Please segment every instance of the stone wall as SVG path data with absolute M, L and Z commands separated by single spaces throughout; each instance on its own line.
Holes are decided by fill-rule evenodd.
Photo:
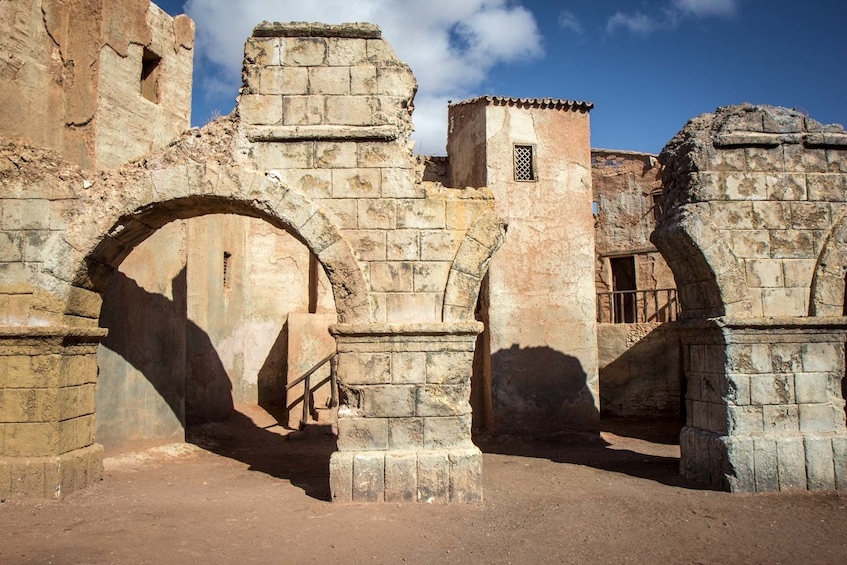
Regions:
M 373 466 L 356 464 L 356 457 L 386 461 L 395 456 L 415 456 L 417 475 L 399 474 L 401 482 L 368 483 L 367 500 L 393 499 L 396 489 L 412 492 L 414 500 L 478 500 L 481 495 L 479 451 L 470 443 L 467 397 L 472 346 L 480 327 L 473 319 L 480 282 L 504 236 L 505 225 L 495 214 L 492 196 L 485 188 L 451 189 L 420 179 L 409 141 L 411 100 L 416 86 L 410 70 L 396 58 L 374 25 L 260 24 L 245 47 L 245 82 L 237 110 L 231 117 L 184 134 L 170 146 L 112 172 L 93 174 L 66 164 L 48 154 L 16 144 L 5 145 L 0 192 L 3 300 L 10 306 L 3 323 L 16 329 L 40 326 L 59 336 L 73 328 L 96 331 L 103 292 L 131 251 L 165 224 L 211 214 L 233 214 L 256 217 L 295 236 L 320 261 L 332 291 L 339 325 L 334 331 L 338 343 L 357 342 L 352 364 L 338 362 L 337 375 L 342 389 L 338 442 L 350 448 L 334 455 L 331 472 L 334 498 L 347 501 L 373 474 Z M 424 424 L 424 439 L 395 437 L 387 446 L 356 446 L 357 428 L 344 420 L 389 420 L 398 429 Z M 417 348 L 409 353 L 425 354 L 430 364 L 425 382 L 399 383 L 415 369 L 394 361 L 394 344 L 408 340 L 416 335 Z M 368 353 L 391 353 L 390 386 L 381 372 L 356 370 L 367 363 Z M 25 455 L 1 452 L 2 463 L 26 468 Z M 31 441 L 44 456 L 65 455 L 55 445 Z M 448 471 L 427 472 L 429 461 L 452 461 Z M 85 378 L 96 380 L 96 363 L 92 347 Z M 30 369 L 23 377 L 25 387 L 34 390 L 38 374 Z M 456 434 L 448 446 L 440 440 L 450 428 Z M 416 399 L 395 406 L 393 401 L 404 394 Z M 35 359 L 49 352 L 41 345 L 31 352 Z M 63 483 L 62 492 L 84 485 L 80 483 Z M 455 359 L 456 341 L 465 355 Z M 4 433 L 19 420 L 2 424 Z M 87 447 L 73 447 L 70 456 Z
M 4 32 L 0 36 L 0 49 L 6 55 L 0 66 L 0 135 L 20 139 L 58 152 L 67 160 L 89 168 L 114 167 L 164 146 L 189 125 L 194 34 L 193 22 L 185 15 L 172 18 L 147 0 L 127 0 L 119 3 L 109 0 L 74 0 L 63 2 L 52 0 L 8 0 L 0 3 L 0 19 Z M 156 102 L 146 100 L 141 92 L 142 61 L 145 50 L 160 57 Z
M 838 230 L 845 212 L 847 134 L 841 126 L 825 126 L 794 110 L 747 105 L 723 108 L 692 120 L 666 147 L 661 155 L 667 207 L 652 238 L 672 268 L 679 287 L 684 319 L 691 320 L 692 333 L 684 338 L 684 363 L 687 382 L 687 425 L 681 436 L 683 474 L 721 488 L 745 492 L 800 488 L 819 489 L 845 486 L 845 416 L 840 384 L 844 376 L 844 343 L 847 324 L 842 316 L 845 263 L 838 260 Z M 828 288 L 837 292 L 820 292 L 821 281 L 838 281 Z

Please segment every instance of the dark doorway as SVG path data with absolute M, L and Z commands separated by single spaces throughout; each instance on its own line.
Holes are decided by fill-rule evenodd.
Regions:
M 612 274 L 614 295 L 613 306 L 614 323 L 636 323 L 636 308 L 635 291 L 637 287 L 636 283 L 635 260 L 633 256 L 610 258 Z

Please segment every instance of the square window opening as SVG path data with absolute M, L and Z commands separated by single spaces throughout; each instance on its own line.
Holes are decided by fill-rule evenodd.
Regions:
M 143 51 L 141 76 L 140 83 L 140 92 L 144 98 L 154 103 L 159 104 L 159 83 L 161 71 L 161 63 L 162 59 L 155 53 L 145 47 Z
M 535 154 L 533 145 L 514 145 L 514 177 L 515 181 L 537 181 L 535 166 Z

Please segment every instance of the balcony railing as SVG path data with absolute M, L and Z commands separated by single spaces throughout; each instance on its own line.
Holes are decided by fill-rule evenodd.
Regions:
M 597 293 L 597 323 L 635 323 L 668 322 L 677 320 L 679 312 L 679 306 L 676 288 L 661 289 L 603 292 Z

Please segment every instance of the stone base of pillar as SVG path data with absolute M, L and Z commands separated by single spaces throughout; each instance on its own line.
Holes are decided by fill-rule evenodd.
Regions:
M 782 434 L 778 436 L 752 435 L 727 436 L 692 427 L 684 427 L 680 437 L 681 457 L 680 472 L 683 477 L 709 485 L 713 488 L 738 493 L 746 493 L 800 490 L 847 490 L 847 432 Z
M 0 457 L 0 501 L 15 498 L 59 498 L 89 486 L 102 479 L 103 473 L 103 448 L 98 443 L 90 446 L 72 451 L 61 455 L 48 457 Z
M 440 503 L 453 502 L 477 503 L 482 501 L 482 455 L 477 447 L 461 449 L 405 451 L 397 450 L 383 451 L 337 452 L 332 455 L 330 463 L 330 481 L 333 502 L 415 502 Z

